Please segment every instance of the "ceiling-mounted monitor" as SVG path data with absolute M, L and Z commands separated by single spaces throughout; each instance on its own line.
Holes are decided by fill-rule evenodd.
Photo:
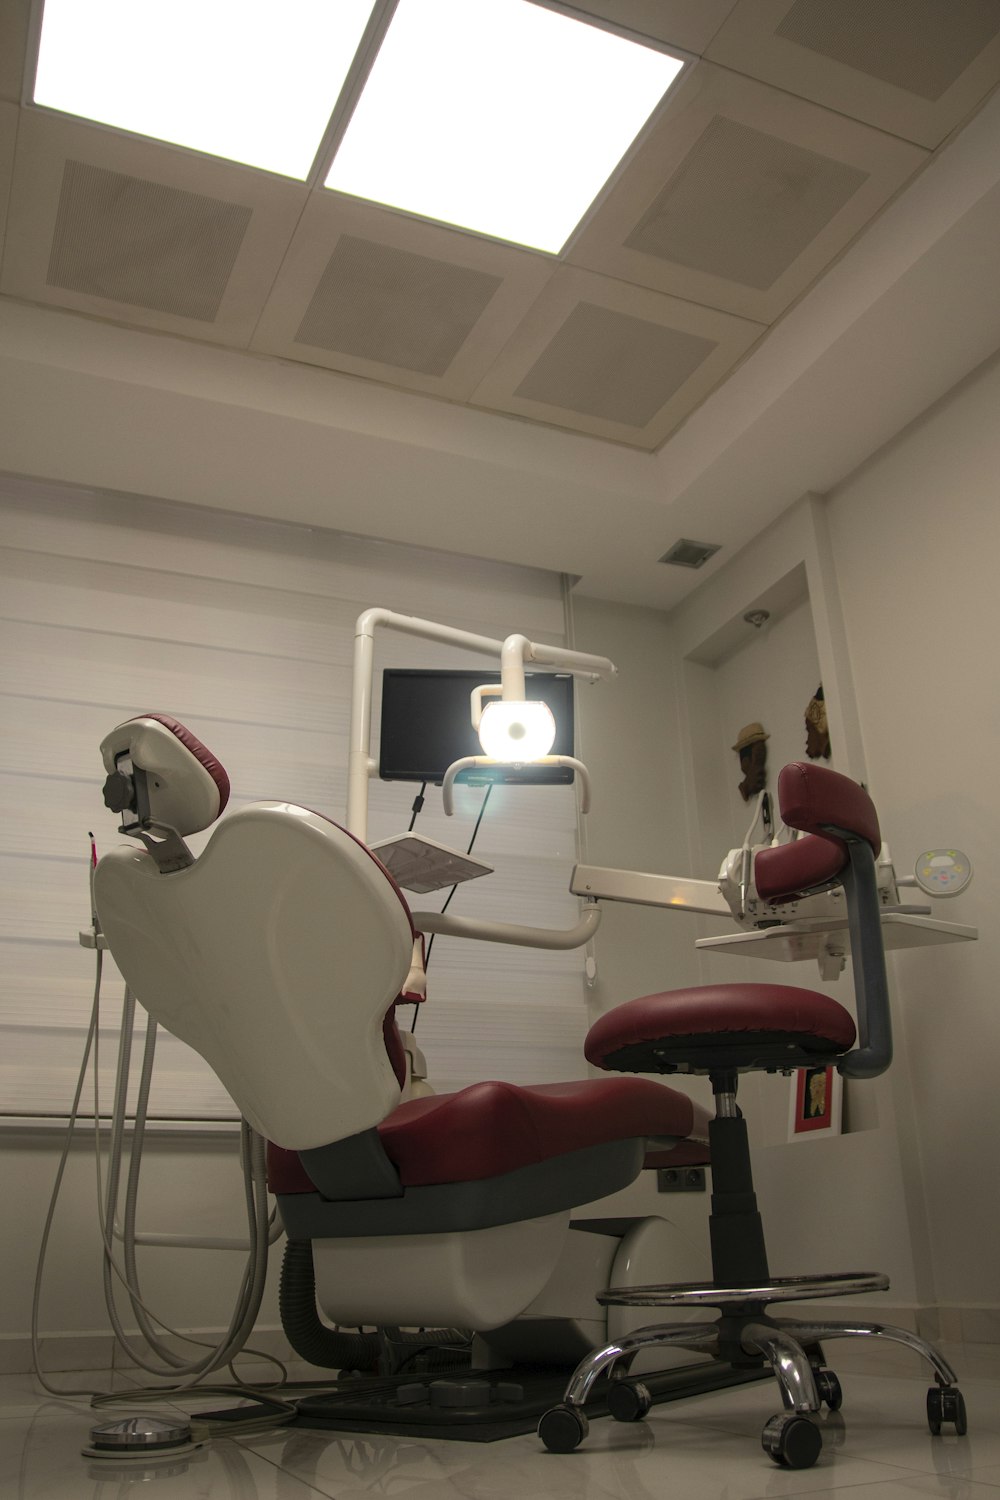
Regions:
M 449 765 L 462 758 L 484 754 L 471 721 L 470 694 L 480 684 L 500 682 L 500 673 L 480 670 L 388 669 L 383 670 L 379 773 L 381 779 L 440 783 Z M 574 700 L 572 675 L 554 672 L 530 672 L 525 675 L 527 700 L 546 702 L 556 723 L 556 735 L 551 754 L 574 756 Z M 509 784 L 570 784 L 574 779 L 571 767 L 505 764 L 462 772 L 458 780 L 477 783 L 498 782 Z

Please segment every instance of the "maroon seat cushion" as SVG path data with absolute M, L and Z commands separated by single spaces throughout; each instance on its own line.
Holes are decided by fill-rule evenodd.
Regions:
M 612 1009 L 598 1020 L 588 1034 L 584 1052 L 589 1062 L 610 1070 L 637 1072 L 711 1071 L 713 1067 L 743 1069 L 797 1067 L 841 1055 L 853 1046 L 857 1030 L 849 1012 L 829 996 L 810 990 L 767 984 L 731 984 L 699 987 L 645 996 Z
M 503 1082 L 480 1082 L 456 1093 L 417 1099 L 401 1104 L 378 1128 L 379 1136 L 405 1187 L 483 1180 L 603 1142 L 635 1138 L 674 1139 L 684 1143 L 683 1161 L 707 1162 L 708 1114 L 684 1094 L 651 1080 L 610 1078 L 525 1087 Z M 272 1146 L 268 1155 L 269 1180 L 275 1192 L 314 1191 L 297 1155 Z
M 761 849 L 754 858 L 754 880 L 758 894 L 764 901 L 775 902 L 789 899 L 799 894 L 822 888 L 838 880 L 848 863 L 848 850 L 843 841 L 807 834 L 791 843 Z

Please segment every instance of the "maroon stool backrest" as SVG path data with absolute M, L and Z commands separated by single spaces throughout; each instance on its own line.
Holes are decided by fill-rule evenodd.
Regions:
M 841 774 L 805 761 L 784 766 L 778 780 L 779 809 L 786 824 L 804 831 L 806 837 L 791 844 L 760 852 L 754 862 L 758 892 L 768 901 L 815 889 L 836 880 L 843 884 L 846 898 L 860 1046 L 838 1065 L 845 1076 L 872 1077 L 884 1072 L 892 1059 L 892 1035 L 876 867 L 882 841 L 876 809 L 865 789 Z
M 778 778 L 778 805 L 784 824 L 807 834 L 794 842 L 758 852 L 754 864 L 754 875 L 758 896 L 769 902 L 784 900 L 826 887 L 839 880 L 850 861 L 848 842 L 832 833 L 831 829 L 866 843 L 877 857 L 882 844 L 876 809 L 863 787 L 837 772 L 804 761 L 785 765 Z

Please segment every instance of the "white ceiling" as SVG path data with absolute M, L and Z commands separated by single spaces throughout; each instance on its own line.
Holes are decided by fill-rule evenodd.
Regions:
M 667 607 L 701 578 L 656 561 L 680 535 L 724 544 L 718 565 L 804 490 L 826 490 L 1000 345 L 995 246 L 1000 219 L 1000 110 L 990 96 L 1000 79 L 1000 5 L 988 0 L 591 0 L 580 8 L 689 56 L 689 67 L 597 208 L 560 258 L 543 256 L 291 181 L 27 106 L 28 0 L 5 0 L 0 9 L 0 300 L 62 310 L 153 334 L 163 355 L 180 338 L 207 373 L 211 345 L 251 362 L 289 362 L 303 369 L 302 395 L 344 403 L 345 379 L 357 387 L 370 437 L 391 433 L 399 445 L 418 427 L 409 507 L 392 503 L 399 465 L 371 458 L 364 519 L 312 501 L 305 471 L 283 516 L 563 569 L 593 595 Z M 237 505 L 224 492 L 168 491 L 199 502 L 262 510 L 245 478 Z M 29 472 L 14 436 L 0 467 Z M 504 495 L 507 525 L 496 527 L 497 496 Z

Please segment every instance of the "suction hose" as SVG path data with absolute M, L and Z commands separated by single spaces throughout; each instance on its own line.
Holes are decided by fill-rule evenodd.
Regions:
M 314 1266 L 311 1241 L 287 1240 L 284 1253 L 279 1288 L 279 1308 L 282 1327 L 295 1353 L 309 1363 L 325 1368 L 377 1373 L 384 1345 L 378 1333 L 350 1333 L 330 1328 L 321 1321 L 316 1307 Z M 468 1343 L 470 1335 L 458 1329 L 435 1329 L 411 1333 L 393 1332 L 392 1341 L 413 1350 L 427 1347 L 431 1366 L 442 1368 L 460 1363 L 462 1356 L 453 1348 L 456 1343 Z

